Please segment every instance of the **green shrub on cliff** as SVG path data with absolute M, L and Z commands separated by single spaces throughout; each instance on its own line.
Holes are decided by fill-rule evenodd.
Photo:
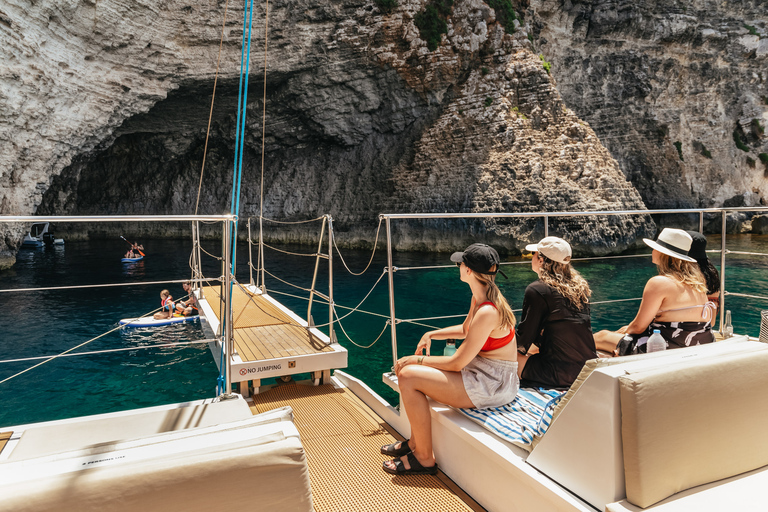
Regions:
M 517 17 L 510 0 L 486 0 L 489 6 L 494 9 L 497 21 L 502 25 L 506 33 L 511 34 L 515 33 L 514 22 L 517 18 Z
M 548 74 L 550 74 L 551 66 L 551 64 L 547 61 L 546 61 L 544 56 L 542 55 L 544 54 L 539 54 L 539 57 L 542 62 L 543 67 Z
M 756 161 L 753 159 L 749 157 L 746 158 L 747 165 L 751 168 L 755 168 Z
M 712 155 L 710 151 L 702 144 L 702 148 L 701 153 L 705 158 L 712 159 Z
M 381 12 L 385 14 L 392 12 L 397 5 L 397 0 L 375 0 L 375 3 Z
M 420 38 L 426 41 L 428 49 L 432 51 L 437 49 L 441 41 L 441 36 L 448 32 L 446 19 L 450 15 L 453 2 L 453 0 L 435 0 L 426 6 L 425 10 L 417 13 L 413 20 L 419 30 Z
M 764 133 L 764 128 L 761 124 L 758 119 L 753 119 L 751 122 L 752 127 L 761 135 L 765 134 Z
M 682 143 L 679 141 L 677 141 L 672 144 L 676 147 L 678 154 L 678 155 L 681 161 L 685 161 L 684 160 L 682 152 Z
M 761 153 L 757 156 L 760 160 L 762 162 L 767 165 L 768 165 L 768 153 Z
M 758 35 L 758 33 L 755 27 L 750 25 L 744 24 L 744 26 L 748 31 L 751 35 L 759 36 Z
M 734 130 L 733 135 L 734 142 L 736 143 L 737 148 L 745 152 L 749 152 L 749 149 L 744 142 L 741 137 L 737 130 Z

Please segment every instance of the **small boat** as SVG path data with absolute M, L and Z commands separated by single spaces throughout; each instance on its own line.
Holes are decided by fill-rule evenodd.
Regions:
M 143 259 L 145 257 L 143 256 L 136 256 L 138 257 L 128 258 L 123 258 L 120 260 L 124 263 L 134 263 L 139 261 Z
M 182 323 L 193 322 L 199 319 L 199 315 L 193 315 L 189 316 L 175 316 L 171 318 L 157 319 L 153 317 L 127 318 L 119 320 L 119 325 L 131 328 L 164 326 L 173 324 Z
M 53 231 L 50 229 L 48 222 L 38 223 L 32 225 L 29 232 L 24 237 L 21 248 L 38 248 L 43 246 L 64 245 L 64 240 L 59 238 L 54 238 Z

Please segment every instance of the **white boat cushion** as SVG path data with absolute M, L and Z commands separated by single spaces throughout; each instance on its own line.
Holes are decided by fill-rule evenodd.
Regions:
M 144 512 L 234 510 L 287 510 L 299 512 L 312 512 L 312 503 L 308 470 L 304 451 L 288 410 L 288 414 L 269 414 L 220 425 L 184 430 L 90 446 L 64 453 L 0 464 L 0 510 L 19 512 L 100 512 L 106 510 L 114 512 Z
M 696 358 L 667 367 L 662 365 L 620 377 L 623 450 L 627 498 L 632 504 L 645 508 L 678 492 L 756 469 L 768 464 L 768 444 L 765 440 L 765 427 L 768 423 L 768 350 L 748 353 L 727 353 L 718 358 L 700 360 Z
M 551 390 L 540 388 L 524 388 L 519 390 L 515 399 L 507 405 L 495 408 L 480 409 L 470 408 L 466 409 L 462 408 L 456 410 L 501 438 L 525 449 L 530 451 L 535 438 L 544 434 L 551 423 L 553 410 L 556 404 L 565 393 L 561 391 Z

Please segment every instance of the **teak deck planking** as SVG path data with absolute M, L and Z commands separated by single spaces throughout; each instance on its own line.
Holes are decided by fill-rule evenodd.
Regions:
M 300 325 L 289 315 L 260 295 L 251 294 L 236 286 L 233 290 L 233 338 L 236 352 L 244 362 L 258 361 L 334 351 L 305 327 Z M 220 293 L 219 287 L 203 287 L 203 295 L 208 298 L 212 306 L 217 304 Z M 218 308 L 213 307 L 215 315 L 220 319 Z

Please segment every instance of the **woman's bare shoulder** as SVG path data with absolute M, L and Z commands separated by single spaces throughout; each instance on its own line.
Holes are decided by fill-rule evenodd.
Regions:
M 658 275 L 649 279 L 647 285 L 659 288 L 674 288 L 680 285 L 681 283 L 673 278 L 669 276 L 663 275 Z

